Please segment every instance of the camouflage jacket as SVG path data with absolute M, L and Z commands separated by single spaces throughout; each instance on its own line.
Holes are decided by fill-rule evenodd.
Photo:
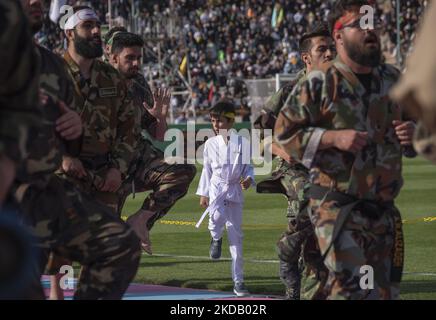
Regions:
M 135 107 L 135 113 L 136 125 L 138 128 L 140 133 L 145 130 L 154 137 L 157 120 L 144 108 L 143 103 L 145 102 L 148 106 L 153 107 L 154 103 L 153 93 L 152 93 L 151 89 L 145 79 L 142 75 L 138 74 L 135 78 L 128 82 L 128 94 L 133 103 Z
M 293 212 L 287 212 L 294 217 L 299 211 L 300 206 L 298 201 L 303 201 L 301 194 L 299 189 L 302 183 L 295 183 L 295 181 L 302 181 L 307 179 L 307 169 L 297 162 L 289 163 L 277 156 L 277 165 L 271 176 L 258 183 L 257 188 L 257 192 L 262 193 L 283 193 L 294 203 L 299 204 L 297 205 L 292 204 L 295 210 L 290 210 Z M 295 79 L 284 86 L 279 91 L 269 98 L 260 115 L 254 124 L 254 127 L 263 131 L 263 129 L 274 129 L 276 118 L 291 92 L 294 87 L 304 81 L 305 77 L 305 70 L 300 71 Z
M 295 79 L 287 83 L 282 87 L 268 99 L 264 107 L 262 108 L 261 113 L 254 123 L 254 128 L 262 130 L 265 129 L 273 129 L 278 115 L 281 109 L 285 103 L 294 86 L 299 82 L 299 80 L 305 76 L 305 70 L 301 70 L 297 75 Z
M 383 64 L 373 69 L 370 94 L 368 93 L 351 69 L 337 58 L 325 73 L 318 71 L 311 72 L 302 85 L 296 87 L 281 111 L 275 126 L 275 139 L 289 155 L 302 162 L 310 171 L 310 179 L 312 183 L 332 188 L 366 199 L 386 201 L 394 199 L 398 194 L 403 184 L 402 173 L 402 149 L 392 124 L 393 120 L 403 120 L 402 110 L 388 98 L 388 92 L 400 75 L 398 70 L 392 66 Z M 368 145 L 355 155 L 333 148 L 317 150 L 324 130 L 339 130 L 341 129 L 351 129 L 368 132 Z
M 127 173 L 128 167 L 133 157 L 136 145 L 135 134 L 135 112 L 133 104 L 127 94 L 127 89 L 125 81 L 113 67 L 97 59 L 93 62 L 90 79 L 86 80 L 81 76 L 80 69 L 67 52 L 64 57 L 74 81 L 74 108 L 81 116 L 84 127 L 84 133 L 83 144 L 79 159 L 83 161 L 92 161 L 97 158 L 104 159 L 108 167 L 118 168 L 124 177 Z
M 269 98 L 262 109 L 260 114 L 253 124 L 254 128 L 260 130 L 261 140 L 264 141 L 264 130 L 269 129 L 273 130 L 274 128 L 277 117 L 281 109 L 285 103 L 289 94 L 291 93 L 293 88 L 305 74 L 305 70 L 301 70 L 297 75 L 295 79 L 287 83 Z M 286 164 L 288 162 L 283 161 L 279 161 L 279 167 Z M 267 148 L 270 146 L 266 146 L 262 143 L 263 148 Z
M 13 0 L 0 0 L 0 19 L 1 23 L 0 32 L 0 60 L 2 64 L 0 71 L 0 155 L 5 154 L 18 164 L 26 158 L 28 151 L 27 146 L 33 131 L 37 132 L 41 123 L 41 111 L 38 106 L 39 62 L 32 40 L 28 23 L 19 1 Z
M 42 110 L 43 118 L 42 125 L 32 138 L 32 142 L 29 146 L 29 153 L 25 163 L 24 169 L 27 174 L 25 181 L 48 181 L 49 177 L 61 166 L 63 155 L 77 156 L 80 151 L 81 138 L 74 141 L 64 141 L 55 130 L 55 121 L 63 115 L 57 102 L 62 101 L 68 106 L 71 106 L 73 100 L 72 81 L 66 70 L 66 66 L 63 60 L 55 54 L 41 46 L 37 46 L 37 51 L 41 64 L 40 87 L 44 93 L 48 95 L 49 99 L 46 105 L 42 106 Z

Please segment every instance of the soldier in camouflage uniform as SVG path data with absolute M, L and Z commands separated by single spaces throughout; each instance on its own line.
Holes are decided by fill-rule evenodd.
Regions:
M 94 11 L 87 7 L 83 6 L 74 8 L 75 14 L 66 22 L 65 26 L 68 43 L 68 49 L 64 56 L 74 83 L 74 108 L 80 115 L 84 125 L 84 136 L 82 149 L 80 154 L 77 158 L 65 157 L 62 165 L 63 175 L 79 186 L 81 190 L 85 191 L 103 203 L 111 207 L 115 214 L 118 202 L 117 191 L 120 187 L 123 179 L 127 176 L 128 167 L 133 158 L 136 145 L 134 126 L 135 122 L 135 109 L 128 96 L 125 81 L 114 68 L 97 59 L 103 54 L 100 32 L 100 23 Z
M 414 124 L 405 120 L 400 108 L 388 98 L 388 92 L 399 77 L 399 72 L 393 66 L 382 64 L 379 37 L 374 29 L 361 30 L 360 25 L 360 6 L 369 4 L 365 1 L 353 0 L 339 0 L 330 14 L 329 23 L 339 56 L 325 72 L 315 71 L 307 75 L 307 80 L 301 86 L 298 94 L 292 95 L 280 113 L 275 126 L 276 140 L 288 154 L 310 169 L 310 187 L 304 192 L 309 201 L 309 213 L 325 265 L 329 272 L 324 292 L 328 299 L 389 299 L 398 298 L 403 264 L 403 248 L 402 222 L 399 211 L 393 203 L 403 184 L 401 173 L 401 159 L 403 152 L 414 155 L 410 148 Z M 361 267 L 365 265 L 372 266 L 374 273 L 374 290 L 364 281 Z
M 23 161 L 27 154 L 27 140 L 30 132 L 37 130 L 40 123 L 41 117 L 39 110 L 35 108 L 34 102 L 38 99 L 38 65 L 35 51 L 31 45 L 25 45 L 31 37 L 27 21 L 24 17 L 20 5 L 15 1 L 5 1 L 1 1 L 0 19 L 2 26 L 0 33 L 0 43 L 2 48 L 9 48 L 0 51 L 0 60 L 3 64 L 0 70 L 0 186 L 0 207 L 5 200 L 10 186 L 15 176 L 15 166 Z
M 154 146 L 152 139 L 163 140 L 166 129 L 166 115 L 170 96 L 169 92 L 163 89 L 158 89 L 155 93 L 154 97 L 144 77 L 138 73 L 141 65 L 143 41 L 139 36 L 131 33 L 119 33 L 113 38 L 111 61 L 112 65 L 124 76 L 128 79 L 128 87 L 129 93 L 134 102 L 138 129 L 136 156 L 130 167 L 128 177 L 119 192 L 120 196 L 119 210 L 121 211 L 128 195 L 137 192 L 152 191 L 145 200 L 140 210 L 131 216 L 127 221 L 136 230 L 142 241 L 142 247 L 147 253 L 152 254 L 149 232 L 156 221 L 162 218 L 178 200 L 186 194 L 190 184 L 196 173 L 195 166 L 187 164 L 169 164 L 165 162 L 163 152 Z
M 305 209 L 307 201 L 304 199 L 303 190 L 307 182 L 308 172 L 306 168 L 294 160 L 273 142 L 271 146 L 272 153 L 278 156 L 278 164 L 271 177 L 257 184 L 257 193 L 280 193 L 286 195 L 288 202 L 287 215 L 289 223 L 288 228 L 277 243 L 277 250 L 280 261 L 280 277 L 286 288 L 286 295 L 288 299 L 296 300 L 300 298 L 300 278 L 299 261 L 302 245 L 312 233 L 312 228 Z M 276 118 L 294 87 L 304 82 L 307 72 L 320 68 L 322 64 L 332 60 L 335 52 L 328 29 L 325 25 L 317 25 L 307 33 L 302 36 L 299 46 L 301 55 L 306 67 L 298 73 L 296 79 L 287 84 L 269 99 L 253 127 L 260 129 L 274 129 Z
M 35 238 L 34 246 L 43 250 L 52 250 L 74 261 L 78 261 L 84 266 L 75 295 L 79 299 L 120 299 L 135 275 L 139 262 L 139 240 L 126 224 L 112 216 L 109 209 L 97 203 L 88 196 L 78 192 L 71 183 L 56 176 L 55 171 L 61 164 L 63 154 L 68 153 L 74 154 L 79 151 L 82 128 L 79 115 L 68 108 L 54 93 L 64 93 L 68 91 L 68 82 L 59 79 L 62 74 L 66 75 L 62 60 L 44 49 L 39 48 L 37 61 L 41 62 L 43 74 L 35 73 L 36 81 L 40 83 L 46 95 L 42 98 L 41 110 L 36 104 L 33 109 L 42 111 L 43 119 L 38 131 L 32 132 L 26 159 L 17 168 L 17 174 L 12 189 L 12 193 L 19 206 L 24 221 Z M 40 276 L 46 263 L 47 255 L 41 255 L 39 263 L 32 271 L 33 282 L 19 298 L 44 298 L 40 280 Z M 32 40 L 29 36 L 24 42 L 20 42 L 20 50 L 29 51 L 26 45 L 34 49 Z M 33 10 L 29 18 L 37 20 L 38 14 Z M 32 0 L 33 9 L 41 7 L 34 4 L 40 1 Z M 30 5 L 30 1 L 23 1 L 26 6 Z M 36 103 L 40 100 L 35 96 Z
M 72 83 L 66 71 L 66 66 L 63 60 L 42 47 L 37 47 L 37 52 L 41 63 L 40 86 L 46 97 L 46 103 L 43 107 L 44 120 L 42 128 L 32 143 L 28 157 L 23 168 L 24 175 L 18 176 L 15 184 L 16 196 L 25 215 L 36 226 L 32 226 L 32 231 L 40 240 L 38 246 L 44 249 L 52 249 L 57 255 L 78 261 L 83 265 L 80 281 L 75 297 L 88 299 L 107 298 L 121 298 L 129 283 L 135 275 L 139 260 L 139 245 L 138 240 L 130 228 L 119 219 L 113 217 L 109 208 L 99 204 L 90 197 L 78 192 L 71 183 L 54 175 L 55 170 L 59 168 L 63 155 L 75 156 L 80 151 L 82 127 L 79 115 L 67 107 L 72 103 Z M 40 0 L 23 1 L 30 19 L 33 32 L 37 32 L 42 24 L 42 9 Z M 47 255 L 43 254 L 41 267 L 46 264 Z M 61 265 L 57 263 L 57 273 Z M 47 212 L 49 207 L 52 214 Z
M 17 206 L 12 197 L 11 186 L 15 177 L 17 167 L 21 166 L 28 153 L 28 146 L 34 133 L 40 129 L 42 117 L 41 110 L 37 107 L 38 95 L 39 65 L 35 50 L 31 42 L 31 35 L 27 20 L 18 0 L 0 0 L 0 46 L 4 49 L 0 50 L 0 60 L 3 64 L 0 68 L 0 230 L 0 249 L 2 256 L 0 271 L 0 299 L 19 299 L 30 293 L 29 289 L 37 269 L 36 251 L 32 249 L 33 240 L 25 228 L 19 225 L 21 218 L 15 211 Z M 8 256 L 7 252 L 19 253 Z
M 73 88 L 71 79 L 66 70 L 66 65 L 64 61 L 52 53 L 41 46 L 36 46 L 42 63 L 41 68 L 40 83 L 41 89 L 44 93 L 52 98 L 56 102 L 61 101 L 70 108 L 73 107 Z M 51 252 L 48 258 L 48 263 L 44 274 L 51 274 L 51 282 L 50 299 L 63 299 L 63 292 L 59 286 L 59 281 L 62 276 L 59 271 L 62 266 L 71 264 L 71 262 L 64 258 Z M 43 3 L 39 0 L 26 0 L 24 3 L 24 8 L 30 19 L 31 28 L 33 33 L 37 33 L 43 25 Z M 52 162 L 57 163 L 49 156 L 45 161 L 48 163 Z M 80 151 L 80 145 L 82 140 L 76 142 L 78 145 L 74 148 Z M 53 167 L 50 165 L 47 166 L 49 170 Z M 41 162 L 36 164 L 40 166 Z
M 56 102 L 62 103 L 70 109 L 72 106 L 73 93 L 72 90 L 72 83 L 70 78 L 66 71 L 66 66 L 62 59 L 46 49 L 42 46 L 36 45 L 37 53 L 41 62 L 40 87 L 40 91 L 42 95 L 51 97 Z M 63 275 L 58 272 L 63 265 L 71 265 L 72 262 L 49 251 L 43 253 L 48 255 L 48 262 L 44 274 L 49 274 L 51 282 L 49 300 L 56 300 L 63 299 L 63 291 L 60 287 L 60 279 Z M 43 2 L 39 0 L 22 0 L 24 9 L 29 19 L 32 33 L 35 34 L 40 30 L 43 24 Z M 80 150 L 80 146 L 81 140 L 76 140 L 73 149 Z M 43 161 L 56 163 L 55 159 L 48 157 Z M 40 166 L 42 162 L 36 162 L 36 166 Z M 46 168 L 53 168 L 49 163 Z M 45 157 L 41 153 L 38 157 Z
M 414 146 L 417 152 L 431 161 L 436 164 L 436 92 L 435 88 L 436 78 L 436 44 L 434 40 L 434 33 L 436 29 L 436 4 L 434 1 L 428 4 L 421 29 L 419 30 L 413 53 L 408 58 L 406 66 L 406 70 L 399 83 L 391 92 L 391 96 L 403 106 L 415 118 L 419 120 L 414 139 Z
M 122 32 L 127 32 L 127 28 L 120 26 L 117 26 L 113 27 L 105 34 L 103 38 L 104 44 L 104 52 L 103 61 L 107 63 L 110 63 L 110 59 L 112 48 L 113 41 L 116 34 L 118 34 Z

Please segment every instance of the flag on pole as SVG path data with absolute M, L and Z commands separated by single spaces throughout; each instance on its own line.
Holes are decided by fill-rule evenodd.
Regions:
M 219 50 L 218 57 L 219 62 L 222 63 L 225 61 L 225 54 L 223 50 Z
M 277 27 L 281 27 L 280 26 L 283 21 L 284 17 L 284 10 L 282 7 L 279 12 L 279 14 L 277 20 L 277 24 L 276 22 Z
M 274 29 L 276 27 L 277 19 L 277 6 L 274 6 L 274 7 L 271 20 L 271 25 Z
M 68 0 L 51 0 L 51 3 L 49 13 L 49 17 L 52 22 L 57 23 L 60 17 L 60 11 L 61 7 L 65 5 L 67 1 Z
M 213 99 L 215 91 L 214 83 L 212 82 L 209 89 L 208 98 L 208 102 L 211 103 Z
M 187 54 L 185 54 L 179 67 L 179 71 L 184 75 L 186 74 L 187 68 Z

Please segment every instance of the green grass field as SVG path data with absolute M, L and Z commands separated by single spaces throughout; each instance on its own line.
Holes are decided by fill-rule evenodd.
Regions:
M 225 236 L 223 243 L 223 259 L 217 262 L 208 260 L 208 252 L 210 239 L 206 220 L 198 230 L 192 225 L 200 216 L 202 212 L 198 204 L 199 198 L 195 193 L 201 171 L 200 167 L 187 195 L 179 201 L 166 217 L 156 224 L 151 233 L 154 256 L 143 254 L 135 282 L 231 291 L 232 287 L 228 246 Z M 421 158 L 405 160 L 403 173 L 405 184 L 396 202 L 405 220 L 404 228 L 405 236 L 405 263 L 401 299 L 436 299 L 436 166 Z M 256 194 L 254 189 L 245 192 L 244 223 L 243 222 L 244 237 L 245 281 L 251 293 L 283 295 L 283 287 L 278 277 L 278 263 L 275 251 L 275 243 L 286 226 L 285 210 L 286 206 L 285 197 L 278 195 Z M 140 194 L 127 202 L 123 214 L 128 215 L 136 211 L 140 206 L 146 194 Z M 258 176 L 255 180 L 259 181 L 263 178 Z

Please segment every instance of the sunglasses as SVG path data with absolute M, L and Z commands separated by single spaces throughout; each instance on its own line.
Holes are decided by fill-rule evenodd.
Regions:
M 342 26 L 341 30 L 342 29 L 348 28 L 352 28 L 364 30 L 373 30 L 377 31 L 381 29 L 381 25 L 379 22 L 371 24 L 369 23 L 363 23 L 362 22 L 363 26 L 361 26 L 361 19 L 356 19 L 355 21 L 349 24 Z

